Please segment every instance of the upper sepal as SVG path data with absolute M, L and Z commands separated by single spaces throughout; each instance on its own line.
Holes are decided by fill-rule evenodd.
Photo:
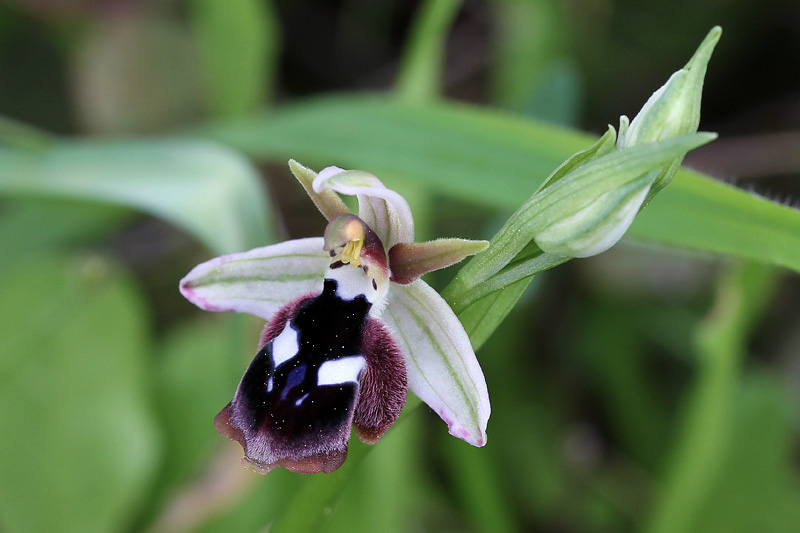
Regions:
M 389 248 L 398 242 L 414 242 L 414 223 L 409 205 L 401 195 L 388 188 L 375 176 L 367 172 L 356 170 L 343 170 L 337 167 L 327 167 L 318 174 L 313 183 L 313 190 L 317 193 L 328 191 L 359 197 L 359 216 L 378 236 L 385 247 Z
M 351 213 L 347 207 L 337 194 L 330 190 L 315 191 L 313 187 L 313 183 L 317 175 L 314 171 L 302 165 L 294 160 L 290 160 L 288 164 L 292 173 L 300 183 L 314 204 L 327 219 L 331 220 L 340 215 Z M 336 167 L 327 167 L 330 168 L 338 168 Z

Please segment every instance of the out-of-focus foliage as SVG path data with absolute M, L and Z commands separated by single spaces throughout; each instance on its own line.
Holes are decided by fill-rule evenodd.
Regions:
M 419 2 L 236 1 L 225 9 L 209 0 L 85 2 L 8 0 L 0 5 L 0 116 L 0 188 L 0 531 L 419 531 L 797 531 L 800 527 L 797 455 L 800 377 L 800 214 L 753 194 L 752 190 L 797 204 L 800 71 L 786 63 L 800 47 L 799 6 L 790 0 L 565 3 L 534 0 Z M 292 181 L 284 162 L 291 156 L 316 168 L 330 164 L 372 171 L 409 198 L 420 234 L 489 238 L 563 159 L 586 146 L 622 113 L 632 115 L 671 72 L 682 66 L 707 31 L 717 23 L 725 29 L 705 79 L 701 130 L 720 132 L 720 139 L 687 158 L 694 167 L 736 182 L 740 190 L 685 170 L 641 212 L 626 241 L 600 256 L 570 263 L 506 287 L 461 316 L 479 350 L 493 405 L 486 447 L 477 450 L 449 436 L 440 420 L 412 398 L 399 422 L 376 447 L 353 442 L 346 465 L 331 475 L 304 476 L 278 470 L 262 478 L 239 468 L 240 450 L 214 431 L 212 417 L 230 400 L 263 324 L 241 317 L 203 316 L 179 296 L 176 281 L 195 264 L 216 254 L 321 232 L 324 223 Z M 520 300 L 495 332 L 485 313 Z M 430 284 L 441 289 L 456 272 L 431 274 Z

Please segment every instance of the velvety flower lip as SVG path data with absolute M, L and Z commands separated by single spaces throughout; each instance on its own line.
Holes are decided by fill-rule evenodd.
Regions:
M 241 443 L 246 453 L 243 461 L 262 473 L 278 466 L 301 472 L 329 472 L 343 462 L 351 424 L 364 442 L 375 443 L 396 418 L 405 400 L 405 385 L 444 419 L 451 434 L 475 446 L 484 446 L 490 409 L 485 380 L 466 332 L 449 306 L 419 275 L 450 265 L 485 248 L 487 242 L 449 239 L 414 244 L 414 227 L 410 208 L 404 198 L 367 172 L 328 167 L 318 174 L 291 160 L 289 167 L 329 222 L 325 238 L 297 239 L 221 257 L 199 264 L 179 284 L 183 295 L 203 310 L 251 313 L 268 321 L 257 355 L 242 380 L 233 401 L 218 415 L 216 424 L 221 433 Z M 311 319 L 331 325 L 328 336 L 350 335 L 352 346 L 340 343 L 328 349 L 342 352 L 305 364 L 314 353 L 299 356 L 303 346 L 327 342 L 317 327 L 303 325 Z M 338 194 L 358 196 L 358 218 L 350 213 Z M 331 419 L 321 405 L 342 405 L 349 416 Z M 342 314 L 364 316 L 358 325 L 335 318 Z M 275 417 L 279 411 L 283 421 L 270 429 L 261 417 Z M 314 437 L 295 420 L 299 420 L 325 438 Z M 255 398 L 272 406 L 267 412 L 255 405 Z M 312 396 L 297 396 L 298 391 L 308 390 L 312 383 Z M 348 391 L 334 394 L 328 382 Z

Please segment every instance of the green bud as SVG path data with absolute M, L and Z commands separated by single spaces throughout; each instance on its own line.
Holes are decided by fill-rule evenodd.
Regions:
M 686 66 L 672 75 L 665 84 L 654 93 L 629 125 L 627 116 L 621 117 L 620 129 L 617 145 L 619 150 L 696 132 L 699 126 L 702 89 L 707 66 L 713 50 L 721 35 L 722 29 L 716 25 L 708 34 Z M 647 197 L 647 201 L 660 190 L 669 183 L 678 169 L 685 153 L 668 163 L 656 179 Z
M 665 85 L 654 93 L 631 124 L 625 116 L 621 117 L 619 137 L 612 127 L 592 146 L 572 156 L 550 175 L 533 195 L 509 219 L 491 241 L 488 248 L 472 260 L 461 270 L 448 289 L 452 302 L 469 303 L 467 294 L 485 296 L 480 286 L 496 290 L 558 264 L 571 257 L 586 257 L 603 252 L 619 240 L 631 224 L 635 216 L 652 197 L 671 180 L 687 152 L 716 138 L 714 133 L 697 133 L 702 86 L 707 64 L 722 31 L 716 26 L 710 32 L 686 66 L 671 76 Z
M 618 241 L 629 227 L 655 180 L 659 178 L 665 165 L 689 151 L 714 139 L 716 134 L 694 133 L 608 153 L 575 168 L 539 191 L 529 200 L 527 212 L 534 216 L 529 222 L 536 243 L 544 252 L 559 256 L 586 257 L 605 251 Z

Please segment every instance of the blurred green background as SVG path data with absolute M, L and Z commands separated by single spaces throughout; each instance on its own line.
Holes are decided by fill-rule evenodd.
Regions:
M 261 324 L 252 318 L 204 314 L 180 297 L 176 283 L 194 265 L 221 253 L 322 233 L 324 222 L 287 171 L 289 156 L 315 168 L 334 165 L 372 170 L 407 197 L 415 213 L 419 240 L 441 236 L 489 238 L 517 206 L 495 189 L 494 145 L 440 143 L 410 154 L 402 150 L 428 120 L 441 131 L 483 135 L 513 149 L 522 126 L 555 139 L 518 165 L 519 204 L 563 158 L 590 141 L 566 128 L 599 134 L 622 113 L 632 117 L 653 91 L 686 62 L 707 31 L 717 23 L 725 30 L 708 68 L 700 130 L 719 132 L 721 139 L 687 156 L 689 167 L 796 208 L 800 190 L 800 6 L 795 0 L 554 1 L 550 0 L 432 1 L 6 0 L 0 3 L 0 331 L 0 531 L 299 531 L 800 532 L 798 400 L 800 389 L 800 263 L 763 256 L 764 264 L 721 257 L 714 246 L 661 247 L 648 225 L 603 255 L 571 262 L 538 276 L 510 315 L 479 352 L 493 405 L 486 448 L 476 449 L 448 435 L 442 421 L 425 406 L 410 409 L 378 445 L 368 448 L 353 440 L 349 462 L 333 475 L 304 476 L 278 470 L 263 478 L 239 468 L 240 449 L 216 433 L 211 419 L 229 401 L 251 356 Z M 761 258 L 749 246 L 769 247 L 772 233 L 746 220 L 732 234 L 746 259 Z M 442 101 L 466 102 L 503 113 L 490 131 Z M 800 236 L 797 211 L 773 207 L 785 236 Z M 461 164 L 472 173 L 431 179 L 433 164 Z M 456 267 L 428 279 L 440 290 L 455 273 Z M 375 120 L 381 135 L 357 125 Z M 775 258 L 800 252 L 784 244 Z M 683 233 L 666 242 L 692 240 Z

